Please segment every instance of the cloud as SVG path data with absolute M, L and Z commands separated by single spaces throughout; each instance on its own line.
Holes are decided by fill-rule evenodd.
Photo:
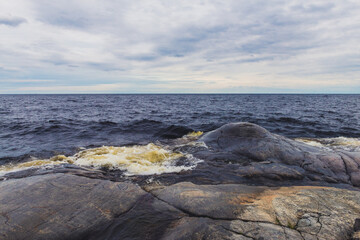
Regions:
M 50 82 L 54 82 L 57 80 L 41 79 L 0 79 L 0 84 L 1 82 L 10 83 L 43 83 Z
M 22 16 L 17 18 L 11 17 L 12 21 L 7 22 L 6 26 L 18 26 L 27 20 L 27 24 L 16 27 L 0 27 L 0 78 L 24 80 L 31 79 L 55 79 L 59 91 L 72 90 L 66 86 L 78 86 L 79 91 L 96 91 L 90 86 L 101 86 L 101 91 L 108 92 L 120 91 L 135 92 L 203 92 L 252 91 L 309 92 L 313 86 L 313 92 L 332 90 L 337 87 L 341 91 L 354 92 L 358 91 L 360 64 L 359 52 L 360 28 L 360 2 L 351 0 L 332 2 L 324 0 L 317 0 L 310 3 L 298 0 L 258 0 L 254 1 L 236 0 L 223 1 L 189 0 L 170 2 L 158 0 L 141 0 L 137 1 L 119 0 L 80 0 L 76 1 L 15 0 L 0 2 L 0 16 Z M 6 84 L 6 91 L 32 92 L 41 91 L 57 92 L 53 82 L 42 82 L 43 86 L 38 86 L 39 82 L 23 82 L 24 86 L 19 88 L 20 82 L 0 82 L 0 88 Z M 106 88 L 112 84 L 121 84 L 121 88 Z
M 25 91 L 25 92 L 29 91 L 39 93 L 49 92 L 50 93 L 84 93 L 88 92 L 93 93 L 97 93 L 107 91 L 121 90 L 121 88 L 126 87 L 126 84 L 97 84 L 97 85 L 71 86 L 62 85 L 58 86 L 48 86 L 26 87 L 22 87 L 15 89 L 18 91 Z
M 23 23 L 25 23 L 28 21 L 24 18 L 18 17 L 1 17 L 0 15 L 0 25 L 5 25 L 13 27 L 16 27 Z

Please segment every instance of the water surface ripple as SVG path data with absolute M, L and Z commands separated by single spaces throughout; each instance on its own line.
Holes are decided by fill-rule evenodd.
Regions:
M 162 95 L 158 95 L 0 95 L 0 162 L 16 160 L 30 156 L 41 157 L 48 157 L 58 154 L 73 154 L 83 148 L 106 146 L 118 146 L 134 144 L 145 144 L 159 140 L 181 136 L 193 130 L 207 132 L 230 122 L 246 121 L 260 125 L 272 132 L 294 138 L 327 138 L 342 137 L 360 138 L 360 95 L 242 95 Z

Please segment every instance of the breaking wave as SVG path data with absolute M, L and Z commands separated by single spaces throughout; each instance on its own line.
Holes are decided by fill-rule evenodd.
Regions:
M 110 170 L 123 170 L 125 175 L 149 175 L 184 171 L 193 169 L 200 160 L 194 157 L 190 154 L 186 154 L 178 151 L 173 151 L 170 146 L 162 146 L 159 144 L 150 143 L 146 145 L 123 146 L 119 147 L 113 146 L 105 146 L 87 149 L 81 151 L 72 156 L 57 155 L 49 159 L 34 159 L 30 161 L 16 164 L 11 164 L 0 166 L 0 174 L 5 174 L 11 172 L 23 170 L 35 167 L 49 167 L 61 164 L 72 164 L 80 166 L 99 168 Z M 203 132 L 192 132 L 179 139 L 186 142 L 191 145 L 194 144 L 193 140 L 196 140 Z

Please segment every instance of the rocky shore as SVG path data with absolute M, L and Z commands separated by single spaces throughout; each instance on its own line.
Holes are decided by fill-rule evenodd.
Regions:
M 34 169 L 5 175 L 0 182 L 0 239 L 307 239 L 358 239 L 360 211 L 360 152 L 337 151 L 310 146 L 269 132 L 260 126 L 248 123 L 232 123 L 203 135 L 198 141 L 205 143 L 207 147 L 197 148 L 186 146 L 181 147 L 181 151 L 187 151 L 203 161 L 195 169 L 178 173 L 170 173 L 148 177 L 134 176 L 125 178 L 120 174 L 68 165 L 62 165 L 49 169 Z

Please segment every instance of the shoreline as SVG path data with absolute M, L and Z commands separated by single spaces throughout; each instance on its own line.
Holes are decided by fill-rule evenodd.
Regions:
M 0 201 L 1 205 L 0 230 L 4 239 L 65 239 L 200 239 L 206 236 L 212 239 L 331 239 L 350 239 L 354 232 L 355 221 L 360 215 L 360 152 L 331 151 L 302 143 L 271 133 L 258 125 L 247 123 L 231 123 L 200 136 L 195 142 L 202 141 L 207 147 L 197 148 L 189 141 L 182 140 L 183 145 L 174 147 L 174 151 L 187 152 L 204 161 L 192 170 L 146 176 L 125 176 L 122 172 L 88 168 L 66 164 L 51 168 L 35 168 L 8 174 L 0 183 Z

